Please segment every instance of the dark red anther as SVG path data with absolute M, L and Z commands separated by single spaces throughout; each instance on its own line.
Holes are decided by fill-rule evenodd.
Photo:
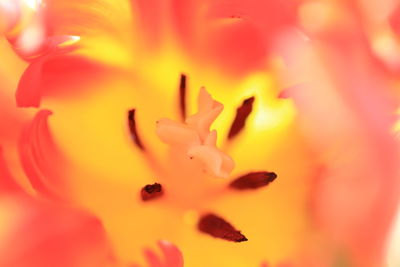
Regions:
M 210 235 L 214 237 L 224 239 L 229 241 L 238 242 L 242 242 L 248 240 L 241 232 L 237 230 L 229 223 L 220 217 L 216 215 L 212 214 L 207 214 L 202 216 L 198 224 L 198 229 L 202 232 Z
M 145 150 L 145 148 L 138 134 L 136 122 L 135 118 L 135 114 L 136 110 L 135 109 L 131 109 L 128 113 L 128 122 L 130 131 L 132 138 L 135 143 L 141 150 Z
M 230 183 L 229 187 L 233 188 L 237 190 L 255 189 L 266 186 L 277 178 L 277 175 L 273 172 L 269 172 L 263 171 L 265 172 L 252 172 L 242 176 L 236 179 L 232 182 Z
M 253 103 L 255 99 L 255 97 L 251 97 L 243 101 L 242 105 L 237 109 L 236 115 L 231 127 L 228 135 L 228 139 L 232 139 L 234 137 L 244 128 L 246 120 L 252 111 L 253 107 Z
M 157 183 L 155 183 L 151 185 L 147 185 L 141 189 L 141 197 L 143 201 L 147 201 L 153 199 L 161 197 L 163 194 L 163 192 L 161 184 Z
M 186 119 L 186 99 L 187 81 L 187 77 L 185 74 L 181 74 L 180 78 L 179 89 L 179 103 L 181 116 L 183 121 Z

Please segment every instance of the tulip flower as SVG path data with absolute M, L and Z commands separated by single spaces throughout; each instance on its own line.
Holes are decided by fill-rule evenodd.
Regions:
M 399 6 L 396 1 L 250 0 L 0 0 L 1 63 L 0 70 L 0 266 L 37 267 L 63 266 L 74 267 L 103 266 L 197 267 L 210 266 L 327 267 L 340 266 L 363 267 L 388 267 L 396 250 L 395 232 L 400 189 L 399 162 L 399 106 L 400 42 Z

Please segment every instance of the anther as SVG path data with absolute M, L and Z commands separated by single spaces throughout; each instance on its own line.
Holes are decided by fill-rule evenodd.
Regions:
M 273 172 L 269 172 L 263 171 L 265 172 L 252 172 L 242 176 L 236 179 L 232 182 L 230 183 L 229 187 L 238 190 L 255 189 L 266 186 L 277 178 L 277 175 Z
M 147 201 L 153 199 L 158 198 L 162 196 L 164 192 L 163 192 L 161 184 L 157 183 L 155 183 L 151 185 L 150 184 L 143 187 L 141 191 L 141 197 L 143 201 Z
M 185 74 L 181 74 L 180 78 L 179 87 L 179 105 L 180 109 L 181 117 L 183 121 L 186 119 L 186 99 L 187 81 L 187 77 Z
M 234 137 L 244 128 L 246 120 L 252 111 L 253 107 L 253 103 L 255 99 L 255 97 L 253 96 L 243 101 L 242 105 L 237 109 L 235 118 L 233 122 L 228 135 L 228 139 L 232 139 Z
M 202 216 L 198 224 L 198 229 L 202 232 L 210 235 L 214 237 L 224 239 L 229 241 L 238 242 L 242 242 L 248 240 L 241 232 L 237 230 L 229 223 L 222 218 L 216 215 L 212 214 L 207 214 Z
M 135 143 L 141 150 L 145 150 L 145 148 L 138 134 L 136 122 L 135 118 L 135 114 L 136 110 L 135 109 L 131 109 L 128 113 L 128 122 L 130 131 L 132 138 Z

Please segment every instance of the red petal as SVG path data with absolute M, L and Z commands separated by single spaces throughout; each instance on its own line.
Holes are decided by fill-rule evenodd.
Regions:
M 86 58 L 80 56 L 64 54 L 45 56 L 33 61 L 22 76 L 17 90 L 16 97 L 18 106 L 23 107 L 38 107 L 42 96 L 60 96 L 67 97 L 76 94 L 78 90 L 80 95 L 91 88 L 90 84 L 97 82 L 100 78 L 104 76 L 105 70 L 102 66 Z
M 260 29 L 264 39 L 268 44 L 273 41 L 281 32 L 285 28 L 297 25 L 296 24 L 297 18 L 297 7 L 300 1 L 273 0 L 249 0 L 245 1 L 239 0 L 222 0 L 216 1 L 210 12 L 216 17 L 240 17 L 251 21 Z
M 115 265 L 110 265 L 113 261 L 112 253 L 104 232 L 104 230 L 99 220 L 88 214 L 62 206 L 55 206 L 28 198 L 0 199 L 0 206 L 5 205 L 12 206 L 17 215 L 11 218 L 8 224 L 4 224 L 11 226 L 8 232 L 7 238 L 3 239 L 0 245 L 0 266 L 37 267 L 53 267 L 90 266 L 102 267 Z
M 151 249 L 146 249 L 144 250 L 144 254 L 150 267 L 183 267 L 184 265 L 183 257 L 181 252 L 180 251 L 176 246 L 169 242 L 164 240 L 158 241 L 158 245 L 162 252 L 163 256 L 164 257 L 160 257 Z
M 162 20 L 165 15 L 165 11 L 162 6 L 162 1 L 156 0 L 138 0 L 136 1 L 132 1 L 132 4 L 138 9 L 137 11 L 139 19 L 140 27 L 143 31 L 146 44 L 154 48 L 161 44 L 161 36 L 163 24 Z
M 43 64 L 43 60 L 37 60 L 30 64 L 23 74 L 19 82 L 18 87 L 16 93 L 16 99 L 18 107 L 37 107 L 40 105 L 41 95 L 41 79 Z
M 225 71 L 233 75 L 244 74 L 255 69 L 263 67 L 266 58 L 267 49 L 266 44 L 258 28 L 252 23 L 244 19 L 231 18 L 229 19 L 225 19 L 211 28 L 207 33 L 204 58 L 210 60 L 213 65 L 215 64 Z
M 2 154 L 2 149 L 0 146 L 0 191 L 1 193 L 14 192 L 20 191 L 21 189 L 12 176 L 7 167 L 3 157 Z
M 394 11 L 391 15 L 390 18 L 390 24 L 393 30 L 399 35 L 400 35 L 400 4 Z
M 163 265 L 161 260 L 157 255 L 157 254 L 150 249 L 145 249 L 144 252 L 145 257 L 148 262 L 150 267 L 163 267 Z
M 173 26 L 177 33 L 179 38 L 183 41 L 183 44 L 189 45 L 192 43 L 195 31 L 196 16 L 198 13 L 198 9 L 201 8 L 199 4 L 192 0 L 171 0 L 172 20 Z

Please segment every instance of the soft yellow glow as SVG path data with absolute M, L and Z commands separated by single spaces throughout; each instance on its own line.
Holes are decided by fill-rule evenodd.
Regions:
M 7 238 L 12 234 L 13 227 L 15 227 L 15 222 L 17 222 L 19 218 L 20 216 L 21 218 L 22 212 L 21 207 L 16 204 L 15 202 L 11 201 L 5 197 L 3 196 L 0 200 L 0 251 L 6 251 L 8 250 L 3 248 L 4 244 L 2 242 L 6 242 Z
M 39 6 L 41 2 L 41 0 L 24 0 L 24 3 L 29 7 L 34 10 L 38 10 L 37 9 Z
M 199 219 L 199 213 L 194 210 L 190 210 L 186 212 L 185 212 L 183 216 L 183 219 L 184 223 L 192 227 L 196 227 L 196 225 Z
M 400 255 L 399 251 L 400 245 L 400 208 L 398 211 L 397 217 L 394 221 L 393 227 L 390 236 L 391 236 L 389 244 L 388 254 L 387 255 L 387 259 L 388 267 L 399 267 L 400 265 Z
M 89 57 L 95 58 L 100 61 L 112 65 L 121 66 L 125 67 L 131 64 L 133 59 L 133 55 L 131 54 L 130 50 L 125 47 L 111 38 L 99 36 L 93 36 L 88 40 L 84 39 L 80 40 L 82 43 L 82 48 L 79 52 Z M 89 44 L 91 46 L 85 46 L 85 44 Z
M 377 55 L 379 57 L 391 67 L 400 67 L 400 43 L 394 33 L 390 30 L 389 26 L 387 26 L 381 30 L 376 32 L 372 37 L 372 48 Z
M 280 128 L 288 125 L 295 115 L 295 110 L 291 102 L 287 100 L 279 100 L 276 96 L 276 90 L 273 90 L 274 86 L 272 78 L 264 73 L 256 73 L 248 78 L 242 85 L 244 94 L 242 97 L 254 95 L 256 96 L 255 109 L 252 127 L 258 130 Z
M 397 121 L 394 125 L 393 127 L 393 131 L 394 133 L 399 134 L 400 132 L 400 107 L 397 111 L 397 115 L 398 117 Z

